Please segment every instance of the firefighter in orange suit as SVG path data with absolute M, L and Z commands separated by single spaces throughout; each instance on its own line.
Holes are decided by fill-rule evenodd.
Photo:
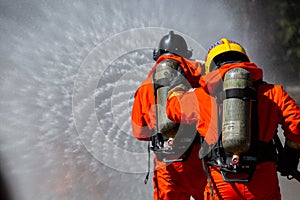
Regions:
M 243 47 L 236 42 L 223 38 L 212 45 L 208 52 L 205 62 L 205 67 L 206 75 L 202 76 L 200 83 L 201 87 L 184 91 L 174 87 L 175 89 L 169 93 L 168 102 L 166 108 L 167 115 L 172 121 L 180 123 L 197 123 L 197 130 L 205 137 L 206 149 L 201 149 L 201 156 L 205 160 L 207 165 L 208 183 L 205 190 L 205 199 L 281 199 L 280 191 L 277 174 L 277 169 L 284 176 L 296 171 L 299 162 L 300 140 L 300 110 L 297 104 L 283 88 L 279 85 L 274 85 L 263 81 L 263 74 L 262 70 L 250 61 Z M 237 157 L 239 162 L 233 158 L 233 154 L 225 150 L 225 147 L 222 135 L 227 131 L 221 123 L 224 118 L 226 110 L 220 108 L 225 106 L 224 99 L 236 97 L 243 95 L 250 97 L 248 91 L 252 91 L 253 100 L 251 119 L 251 135 L 250 146 L 248 150 Z M 242 89 L 236 89 L 226 93 L 222 90 L 225 79 L 226 73 L 233 69 L 244 69 L 251 74 L 252 87 L 246 90 Z M 285 140 L 283 155 L 280 160 L 276 161 L 278 158 L 274 145 L 273 138 L 276 134 L 278 125 L 281 125 L 284 132 Z M 235 122 L 231 122 L 232 130 Z M 248 98 L 240 98 L 243 101 Z
M 157 103 L 154 95 L 156 86 L 153 82 L 153 75 L 158 67 L 162 65 L 169 65 L 172 67 L 179 67 L 185 75 L 187 79 L 193 87 L 198 87 L 202 69 L 202 65 L 197 61 L 187 60 L 192 56 L 192 52 L 188 50 L 187 45 L 183 37 L 170 30 L 170 33 L 162 38 L 159 44 L 158 51 L 154 50 L 153 57 L 156 63 L 148 75 L 148 77 L 140 86 L 137 90 L 134 97 L 134 102 L 132 110 L 132 126 L 133 134 L 138 140 L 151 141 L 156 133 L 156 108 L 155 104 Z M 188 156 L 181 161 L 167 162 L 169 163 L 159 160 L 154 150 L 155 155 L 154 162 L 155 168 L 153 180 L 154 190 L 154 199 L 159 200 L 189 200 L 191 196 L 196 200 L 200 200 L 203 199 L 203 194 L 206 183 L 206 176 L 202 169 L 202 163 L 198 156 L 200 145 L 198 134 L 194 125 L 195 135 L 196 136 L 192 141 L 189 148 Z M 182 153 L 186 154 L 187 152 Z

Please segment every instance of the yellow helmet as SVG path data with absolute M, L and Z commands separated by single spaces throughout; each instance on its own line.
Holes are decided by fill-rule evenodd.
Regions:
M 219 61 L 218 63 L 223 63 L 227 61 L 249 61 L 248 57 L 243 47 L 238 43 L 234 41 L 230 40 L 226 38 L 222 38 L 222 39 L 213 44 L 209 49 L 205 60 L 205 72 L 206 74 L 220 67 L 220 66 L 217 65 L 217 60 L 220 60 L 220 57 L 220 55 L 224 55 L 225 52 L 227 55 L 232 54 L 229 56 L 223 57 L 222 60 L 224 62 Z M 211 66 L 215 66 L 214 68 Z M 217 59 L 215 58 L 219 58 L 219 59 Z

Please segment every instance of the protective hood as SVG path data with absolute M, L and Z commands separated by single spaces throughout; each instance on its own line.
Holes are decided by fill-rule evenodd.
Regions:
M 148 74 L 148 78 L 151 77 L 156 68 L 158 64 L 164 60 L 174 60 L 179 62 L 184 71 L 186 75 L 186 79 L 188 80 L 192 87 L 198 87 L 199 85 L 199 80 L 201 76 L 203 71 L 202 68 L 201 63 L 197 61 L 192 61 L 182 57 L 174 55 L 168 54 L 167 54 L 159 57 L 154 66 Z
M 242 68 L 247 70 L 251 73 L 252 79 L 253 83 L 254 82 L 263 78 L 263 73 L 262 69 L 258 68 L 254 63 L 250 62 L 242 62 L 238 63 L 232 63 L 223 65 L 223 66 L 216 70 L 211 72 L 208 74 L 201 77 L 200 82 L 201 87 L 208 93 L 212 95 L 213 96 L 215 96 L 218 91 L 222 90 L 223 82 L 224 77 L 226 72 L 234 68 Z

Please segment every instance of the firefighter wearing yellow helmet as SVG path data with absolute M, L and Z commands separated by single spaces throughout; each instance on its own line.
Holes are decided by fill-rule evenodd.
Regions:
M 175 97 L 169 94 L 166 109 L 168 118 L 176 123 L 197 123 L 197 130 L 204 137 L 204 141 L 211 147 L 200 151 L 200 156 L 205 159 L 208 173 L 209 181 L 205 189 L 205 199 L 281 199 L 277 170 L 284 176 L 300 180 L 300 173 L 297 169 L 300 153 L 300 109 L 297 104 L 281 85 L 275 85 L 263 81 L 263 70 L 250 61 L 244 49 L 241 45 L 223 37 L 209 48 L 205 62 L 205 69 L 206 75 L 202 76 L 200 82 L 201 87 L 196 88 Z M 242 111 L 238 113 L 233 113 L 241 108 L 239 103 L 231 103 L 228 114 L 232 118 L 223 125 L 218 122 L 224 122 L 226 110 L 222 109 L 226 104 L 225 100 L 230 100 L 239 98 L 240 102 L 251 101 L 250 146 L 239 134 L 245 123 L 241 116 L 247 112 Z M 278 141 L 277 130 L 279 124 L 283 128 L 285 140 L 284 148 L 278 142 L 275 147 L 273 139 Z M 231 140 L 231 144 L 224 145 L 223 134 L 235 130 L 233 137 L 239 136 L 241 140 Z M 231 87 L 233 82 L 238 82 L 242 76 L 243 87 L 239 84 L 233 85 L 236 87 Z M 246 148 L 231 148 L 235 144 L 241 142 L 239 147 Z M 236 74 L 243 74 L 237 78 Z M 228 80 L 229 85 L 224 84 Z M 232 78 L 237 80 L 229 80 Z

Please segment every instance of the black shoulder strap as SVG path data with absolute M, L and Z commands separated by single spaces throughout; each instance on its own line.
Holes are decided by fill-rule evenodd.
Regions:
M 261 80 L 255 81 L 253 85 L 256 91 L 253 98 L 252 105 L 252 118 L 251 116 L 252 121 L 251 142 L 249 153 L 256 156 L 258 162 L 270 161 L 274 161 L 275 159 L 275 151 L 272 139 L 271 141 L 267 143 L 262 141 L 259 141 L 259 128 L 260 124 L 259 124 L 258 103 L 258 95 L 257 97 L 259 85 L 263 83 L 264 82 L 260 79 Z
M 251 101 L 252 101 L 251 118 L 251 143 L 249 151 L 250 152 L 254 153 L 254 155 L 256 155 L 258 140 L 259 142 L 259 121 L 258 116 L 259 118 L 258 111 L 258 96 L 257 98 L 258 89 L 259 85 L 263 82 L 262 81 L 261 79 L 253 83 L 253 88 L 254 86 L 255 91 L 253 94 Z

